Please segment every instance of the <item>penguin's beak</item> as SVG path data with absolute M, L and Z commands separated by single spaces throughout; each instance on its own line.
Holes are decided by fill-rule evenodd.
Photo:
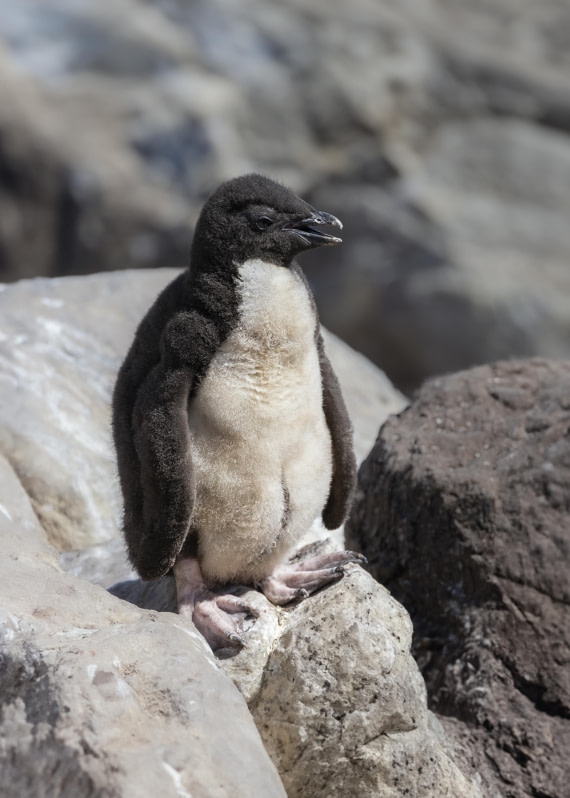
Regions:
M 343 225 L 338 218 L 326 212 L 316 211 L 310 216 L 301 220 L 292 221 L 284 225 L 283 229 L 292 232 L 302 239 L 308 247 L 314 247 L 339 244 L 342 243 L 342 239 L 325 232 L 314 229 L 311 225 L 329 225 L 342 229 Z

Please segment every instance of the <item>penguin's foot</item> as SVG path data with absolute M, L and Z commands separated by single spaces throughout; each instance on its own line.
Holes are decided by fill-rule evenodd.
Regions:
M 284 605 L 292 601 L 305 598 L 318 589 L 330 583 L 340 580 L 345 573 L 344 566 L 350 563 L 364 564 L 367 559 L 361 554 L 349 551 L 341 551 L 312 557 L 293 563 L 280 565 L 267 577 L 260 581 L 256 585 L 273 604 Z
M 174 568 L 179 614 L 189 618 L 208 643 L 214 652 L 220 655 L 235 653 L 247 643 L 242 624 L 248 618 L 257 617 L 258 613 L 244 601 L 230 593 L 212 591 L 204 581 L 198 561 L 193 558 L 183 558 L 175 563 Z

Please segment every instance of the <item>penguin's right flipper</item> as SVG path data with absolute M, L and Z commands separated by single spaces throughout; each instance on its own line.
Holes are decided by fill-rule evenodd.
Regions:
M 187 412 L 187 404 L 192 376 L 184 369 L 169 370 L 162 362 L 154 367 L 140 388 L 133 414 L 133 439 L 139 463 L 141 514 L 137 521 L 138 529 L 125 529 L 132 561 L 136 569 L 143 579 L 154 579 L 166 574 L 174 564 L 190 529 L 195 493 L 193 480 Z
M 139 484 L 137 488 L 140 509 L 139 518 L 133 519 L 137 529 L 128 529 L 129 518 L 125 516 L 125 531 L 132 561 L 139 574 L 146 579 L 155 579 L 165 574 L 172 568 L 190 530 L 195 496 L 195 484 L 192 466 L 191 445 L 188 423 L 188 400 L 196 372 L 202 364 L 205 351 L 215 346 L 215 337 L 207 324 L 194 313 L 180 312 L 174 315 L 165 327 L 160 344 L 160 360 L 150 371 L 140 385 L 132 413 L 131 430 L 138 463 Z

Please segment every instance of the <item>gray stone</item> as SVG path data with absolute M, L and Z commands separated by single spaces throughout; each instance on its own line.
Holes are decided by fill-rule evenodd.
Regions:
M 146 296 L 136 289 L 136 274 L 119 273 L 82 279 L 38 280 L 0 287 L 0 393 L 0 451 L 10 462 L 31 499 L 34 509 L 53 544 L 60 550 L 79 548 L 109 540 L 117 536 L 119 508 L 110 425 L 110 399 L 113 381 L 122 355 L 135 328 L 152 298 L 174 274 L 157 271 L 145 273 Z
M 456 751 L 427 706 L 425 685 L 411 653 L 412 626 L 407 611 L 359 567 L 351 567 L 341 582 L 322 591 L 295 607 L 279 608 L 270 604 L 260 592 L 245 589 L 235 590 L 256 609 L 260 617 L 247 628 L 247 647 L 234 657 L 220 663 L 246 699 L 266 747 L 281 776 L 289 798 L 339 798 L 414 795 L 430 798 L 482 798 L 478 777 L 467 778 L 456 764 Z M 143 607 L 176 611 L 175 581 L 168 577 L 156 583 L 126 582 L 112 588 L 112 593 Z M 308 554 L 323 549 L 323 543 L 315 543 Z
M 269 652 L 259 689 L 247 700 L 268 751 L 279 770 L 289 797 L 339 798 L 410 795 L 457 798 L 481 796 L 477 784 L 465 778 L 453 760 L 453 754 L 431 729 L 424 682 L 410 653 L 412 627 L 406 610 L 359 568 L 355 568 L 340 583 L 305 602 L 284 617 L 280 633 Z M 242 674 L 234 661 L 232 675 L 243 693 Z M 245 660 L 249 655 L 242 653 L 237 659 Z
M 7 798 L 42 796 L 183 796 L 285 795 L 277 773 L 267 756 L 242 697 L 220 671 L 210 651 L 192 626 L 176 615 L 142 611 L 109 595 L 104 589 L 60 571 L 56 550 L 48 543 L 22 487 L 6 460 L 0 457 L 0 537 L 3 545 L 0 561 L 0 760 L 0 793 Z

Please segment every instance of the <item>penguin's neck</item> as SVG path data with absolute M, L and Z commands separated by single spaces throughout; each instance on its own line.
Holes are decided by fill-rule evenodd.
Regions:
M 264 349 L 305 347 L 314 336 L 316 322 L 310 298 L 302 279 L 289 268 L 280 266 L 258 259 L 251 259 L 244 262 L 238 269 L 239 318 L 237 328 L 241 335 L 249 339 L 254 346 L 259 345 Z

